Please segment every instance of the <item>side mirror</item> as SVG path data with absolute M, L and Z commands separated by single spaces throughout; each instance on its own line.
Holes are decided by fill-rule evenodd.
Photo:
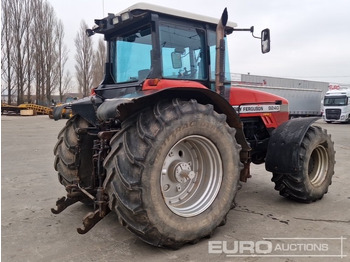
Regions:
M 174 69 L 177 69 L 182 68 L 182 62 L 181 53 L 177 52 L 172 52 L 171 55 L 172 65 Z
M 267 27 L 267 29 L 262 30 L 261 35 L 261 50 L 263 54 L 266 53 L 268 53 L 270 50 L 270 31 Z

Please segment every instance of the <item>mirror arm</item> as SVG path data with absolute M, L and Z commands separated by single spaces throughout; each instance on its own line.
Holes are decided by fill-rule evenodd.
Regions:
M 257 39 L 261 39 L 261 37 L 255 36 L 253 32 L 252 31 L 252 36 Z
M 251 33 L 254 38 L 261 39 L 261 37 L 255 36 L 254 33 L 254 26 L 249 27 L 251 28 L 234 28 L 233 31 L 246 31 L 251 32 Z

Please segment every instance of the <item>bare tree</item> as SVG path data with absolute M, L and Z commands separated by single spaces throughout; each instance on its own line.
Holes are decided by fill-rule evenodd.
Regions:
M 13 43 L 14 47 L 13 53 L 14 57 L 14 62 L 12 65 L 15 71 L 15 83 L 17 86 L 17 103 L 19 104 L 24 102 L 24 76 L 25 72 L 24 63 L 26 49 L 23 48 L 24 42 L 24 37 L 26 32 L 26 28 L 25 26 L 27 22 L 25 19 L 19 19 L 25 17 L 25 9 L 27 6 L 27 1 L 14 0 L 9 1 L 9 14 L 11 17 L 10 26 L 10 30 L 12 30 Z
M 32 84 L 33 72 L 32 64 L 33 60 L 33 55 L 31 51 L 33 47 L 33 39 L 32 41 L 33 36 L 31 35 L 32 29 L 31 31 L 33 21 L 33 17 L 32 12 L 33 12 L 33 8 L 32 1 L 28 0 L 26 6 L 25 14 L 24 18 L 25 24 L 25 32 L 24 45 L 26 49 L 26 56 L 25 63 L 26 71 L 25 69 L 26 86 L 25 91 L 26 89 L 27 97 L 27 102 L 31 103 L 31 93 L 32 89 L 31 88 Z
M 14 87 L 12 79 L 13 78 L 14 70 L 13 66 L 11 65 L 11 61 L 13 58 L 13 46 L 14 48 L 13 42 L 11 26 L 11 18 L 12 20 L 10 9 L 10 0 L 4 0 L 1 2 L 2 12 L 2 16 L 1 45 L 1 67 L 2 71 L 1 73 L 2 83 L 7 85 L 4 89 L 2 84 L 2 93 L 7 93 L 7 101 L 10 105 L 12 102 L 12 95 Z
M 46 103 L 50 103 L 48 102 L 51 101 L 51 95 L 55 88 L 55 81 L 57 81 L 57 71 L 55 71 L 55 68 L 57 60 L 57 54 L 55 49 L 56 39 L 54 35 L 54 31 L 56 19 L 55 14 L 53 9 L 50 5 L 45 2 L 43 7 L 44 9 L 44 19 L 42 22 L 44 25 L 44 30 L 43 32 L 44 36 L 44 40 L 43 44 L 45 53 L 44 52 L 45 58 L 45 85 Z
M 44 62 L 44 52 L 43 41 L 44 35 L 41 33 L 38 34 L 38 32 L 43 32 L 44 28 L 42 21 L 43 21 L 44 17 L 43 5 L 41 0 L 33 0 L 33 14 L 35 17 L 33 24 L 34 24 L 32 30 L 32 35 L 36 35 L 33 39 L 34 52 L 34 65 L 35 75 L 34 73 L 35 83 L 36 103 L 41 104 L 44 100 L 45 93 L 44 84 L 45 84 L 44 77 L 45 73 Z
M 104 67 L 106 60 L 106 48 L 104 40 L 101 37 L 98 42 L 97 50 L 95 52 L 93 64 L 93 79 L 92 86 L 95 87 L 96 87 L 100 84 L 104 77 Z
M 52 92 L 57 88 L 61 87 L 64 71 L 64 65 L 67 60 L 67 50 L 63 43 L 63 39 L 64 33 L 62 23 L 58 22 L 53 7 L 45 0 L 3 0 L 1 3 L 2 26 L 1 35 L 1 78 L 3 82 L 2 92 L 7 94 L 9 103 L 14 100 L 12 94 L 17 94 L 17 103 L 23 103 L 25 99 L 31 103 L 31 95 L 35 89 L 37 99 L 36 103 L 43 103 L 47 104 L 50 100 Z
M 68 50 L 66 46 L 64 44 L 64 29 L 62 21 L 61 20 L 57 23 L 56 30 L 56 35 L 57 39 L 56 43 L 57 49 L 57 67 L 58 87 L 60 101 L 62 101 L 65 90 L 67 86 L 67 84 L 65 88 L 64 78 L 65 76 L 65 65 L 68 59 Z M 66 79 L 70 79 L 69 78 L 69 73 L 66 78 Z M 71 81 L 70 80 L 67 82 L 69 83 Z
M 75 57 L 76 63 L 75 67 L 76 71 L 76 76 L 79 86 L 79 92 L 84 96 L 88 96 L 92 85 L 92 73 L 93 51 L 92 42 L 91 38 L 87 37 L 85 32 L 88 27 L 85 21 L 81 21 L 80 29 L 76 36 L 75 41 L 76 53 Z
M 63 79 L 63 85 L 62 92 L 63 94 L 71 92 L 72 87 L 71 86 L 71 82 L 72 78 L 68 70 L 67 72 L 65 72 Z

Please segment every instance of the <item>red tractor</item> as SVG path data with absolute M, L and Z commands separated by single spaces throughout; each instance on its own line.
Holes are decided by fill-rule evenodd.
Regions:
M 78 233 L 85 233 L 112 210 L 117 214 L 119 223 L 150 245 L 177 248 L 187 243 L 193 243 L 211 234 L 219 226 L 225 224 L 227 214 L 234 205 L 234 200 L 240 180 L 245 182 L 249 176 L 250 163 L 258 164 L 265 163 L 266 169 L 272 173 L 272 180 L 281 195 L 301 202 L 311 202 L 322 198 L 331 183 L 335 161 L 333 143 L 324 129 L 312 125 L 316 118 L 308 118 L 289 120 L 287 99 L 270 94 L 231 86 L 226 41 L 226 36 L 239 31 L 253 31 L 253 29 L 238 29 L 234 23 L 228 22 L 226 8 L 220 20 L 147 4 L 137 4 L 115 15 L 111 14 L 100 20 L 95 20 L 96 27 L 87 30 L 88 36 L 99 33 L 104 35 L 108 50 L 104 79 L 91 96 L 74 102 L 72 108 L 74 115 L 58 135 L 58 141 L 54 149 L 55 159 L 54 166 L 58 173 L 59 181 L 66 189 L 68 195 L 58 200 L 52 212 L 56 214 L 77 201 L 92 205 L 96 208 L 83 219 L 84 227 L 78 229 Z M 270 31 L 266 29 L 261 32 L 261 45 L 263 54 L 270 50 Z

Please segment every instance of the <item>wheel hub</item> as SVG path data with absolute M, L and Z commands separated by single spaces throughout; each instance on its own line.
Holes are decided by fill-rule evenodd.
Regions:
M 203 212 L 210 206 L 216 197 L 221 185 L 223 171 L 221 157 L 215 145 L 208 139 L 201 136 L 193 135 L 182 139 L 174 145 L 168 153 L 164 161 L 160 180 L 162 193 L 166 204 L 171 211 L 178 215 L 185 217 L 189 217 L 194 216 Z
M 312 153 L 310 159 L 308 173 L 310 181 L 314 186 L 318 186 L 322 184 L 326 178 L 328 170 L 328 156 L 327 151 L 325 147 L 321 145 L 319 145 Z
M 174 176 L 177 182 L 182 183 L 186 182 L 189 180 L 194 178 L 195 176 L 195 172 L 191 170 L 191 165 L 190 163 L 180 162 L 175 166 L 174 171 Z

